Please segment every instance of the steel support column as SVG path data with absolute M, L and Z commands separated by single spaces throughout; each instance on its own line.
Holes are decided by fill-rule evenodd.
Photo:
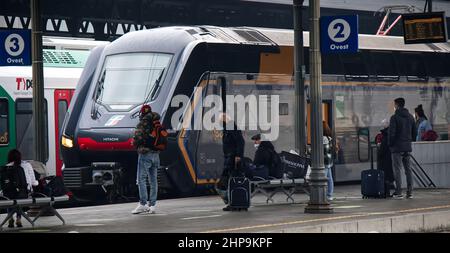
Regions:
M 303 40 L 302 17 L 302 8 L 304 0 L 294 0 L 293 5 L 294 29 L 294 47 L 295 85 L 295 147 L 299 154 L 303 156 L 305 155 L 306 145 L 306 104 L 305 93 L 304 78 L 305 74 L 304 59 Z
M 45 156 L 46 152 L 45 130 L 44 99 L 44 85 L 43 68 L 42 45 L 42 36 L 43 34 L 42 29 L 41 6 L 41 0 L 31 0 L 32 38 L 32 74 L 33 96 L 32 102 L 34 131 L 34 158 L 36 161 L 45 162 L 46 158 Z
M 321 78 L 321 64 L 320 41 L 319 25 L 320 11 L 320 0 L 309 0 L 310 14 L 310 89 L 311 111 L 311 129 L 312 159 L 310 178 L 310 199 L 307 206 L 305 208 L 305 213 L 332 213 L 333 211 L 326 197 L 327 183 L 324 166 L 323 134 L 322 117 L 322 101 Z

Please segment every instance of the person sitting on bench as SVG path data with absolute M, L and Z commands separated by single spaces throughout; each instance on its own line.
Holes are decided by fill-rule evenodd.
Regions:
M 253 162 L 254 167 L 253 170 L 253 175 L 258 176 L 267 180 L 269 176 L 275 178 L 282 178 L 281 163 L 281 159 L 275 149 L 273 145 L 270 141 L 263 141 L 261 138 L 261 134 L 257 134 L 250 138 L 254 141 L 254 145 L 256 150 Z
M 38 184 L 32 167 L 28 162 L 22 161 L 21 157 L 21 153 L 16 148 L 8 152 L 8 164 L 2 168 L 1 178 L 2 182 L 2 187 L 4 195 L 10 199 L 24 199 L 28 198 L 28 193 L 32 191 L 32 186 L 37 186 Z M 16 227 L 22 227 L 21 219 L 21 215 L 17 212 L 16 219 Z M 14 220 L 12 217 L 8 222 L 8 227 L 13 229 L 14 225 Z

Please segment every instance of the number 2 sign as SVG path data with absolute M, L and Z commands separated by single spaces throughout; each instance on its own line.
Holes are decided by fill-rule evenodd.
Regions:
M 22 66 L 31 65 L 31 34 L 30 30 L 6 30 L 4 31 L 0 31 L 0 66 Z
M 320 21 L 321 37 L 321 49 L 322 53 L 326 54 L 331 53 L 341 53 L 358 52 L 358 15 L 351 15 L 349 16 L 327 16 L 321 17 Z

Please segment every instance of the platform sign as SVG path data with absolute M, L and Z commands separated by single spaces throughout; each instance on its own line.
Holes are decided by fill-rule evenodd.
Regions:
M 440 43 L 447 42 L 446 18 L 444 12 L 434 12 L 430 13 L 420 13 L 402 14 L 403 25 L 404 35 L 404 40 L 405 44 L 430 43 Z
M 354 53 L 358 51 L 358 15 L 347 15 L 345 16 L 324 16 L 320 18 L 321 52 L 325 54 L 336 53 Z
M 31 65 L 31 30 L 0 30 L 0 66 L 26 66 Z

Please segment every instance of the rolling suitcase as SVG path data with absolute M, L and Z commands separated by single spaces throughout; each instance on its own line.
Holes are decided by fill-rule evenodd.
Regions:
M 242 210 L 247 211 L 247 210 L 250 206 L 250 182 L 248 178 L 244 177 L 230 177 L 229 182 L 228 192 L 229 200 L 229 206 L 234 210 L 238 211 Z
M 361 193 L 363 198 L 385 198 L 385 190 L 384 171 L 379 170 L 375 170 L 373 166 L 373 147 L 371 150 L 371 169 L 362 171 L 361 174 Z

